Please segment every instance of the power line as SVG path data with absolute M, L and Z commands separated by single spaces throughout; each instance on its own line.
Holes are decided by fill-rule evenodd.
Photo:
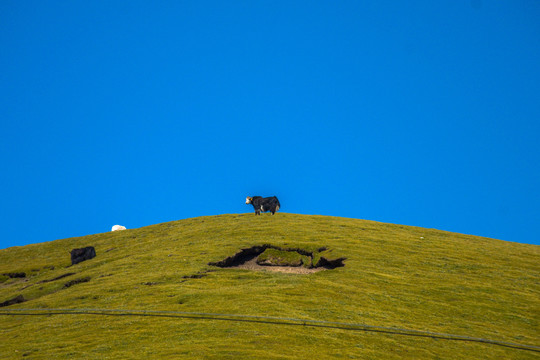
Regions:
M 540 352 L 540 346 L 514 343 L 496 340 L 458 335 L 392 327 L 376 326 L 364 324 L 335 322 L 319 320 L 249 315 L 192 312 L 170 311 L 146 310 L 106 309 L 0 309 L 0 315 L 11 316 L 39 316 L 62 315 L 90 315 L 113 316 L 138 316 L 172 318 L 185 318 L 197 320 L 210 320 L 244 322 L 271 324 L 275 325 L 306 326 L 318 328 L 327 328 L 357 331 L 373 332 L 407 336 L 423 337 L 457 341 L 475 342 L 529 351 Z

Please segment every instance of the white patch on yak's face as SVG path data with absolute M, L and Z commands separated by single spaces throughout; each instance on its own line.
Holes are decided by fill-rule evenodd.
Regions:
M 250 204 L 252 200 L 252 198 L 250 197 L 246 197 L 246 202 L 244 203 L 249 204 Z

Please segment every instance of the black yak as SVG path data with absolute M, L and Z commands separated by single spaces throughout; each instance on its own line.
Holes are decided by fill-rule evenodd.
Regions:
M 246 199 L 246 204 L 252 204 L 255 210 L 255 215 L 260 215 L 261 211 L 264 212 L 270 211 L 274 215 L 276 211 L 280 210 L 280 205 L 279 201 L 276 196 L 264 198 L 260 196 L 256 196 L 250 197 L 249 195 Z

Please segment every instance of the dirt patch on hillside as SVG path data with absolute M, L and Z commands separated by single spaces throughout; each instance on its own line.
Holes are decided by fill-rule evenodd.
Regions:
M 243 269 L 255 271 L 265 271 L 285 273 L 304 274 L 308 274 L 317 272 L 325 270 L 324 268 L 307 268 L 299 266 L 295 267 L 289 266 L 278 266 L 258 265 L 256 257 L 250 260 L 241 264 L 234 266 L 230 266 L 233 268 Z
M 242 249 L 234 255 L 217 262 L 209 263 L 209 265 L 225 268 L 234 268 L 245 269 L 255 271 L 266 271 L 286 273 L 307 274 L 336 268 L 345 266 L 343 257 L 335 258 L 327 248 L 323 247 L 313 251 L 309 251 L 297 248 L 283 248 L 267 244 L 265 245 L 258 245 L 248 248 Z

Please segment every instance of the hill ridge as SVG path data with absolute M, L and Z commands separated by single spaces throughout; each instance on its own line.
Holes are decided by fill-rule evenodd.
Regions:
M 251 214 L 229 214 L 192 218 L 127 230 L 59 240 L 25 247 L 0 250 L 0 273 L 27 273 L 25 278 L 0 278 L 0 302 L 21 294 L 29 301 L 0 309 L 21 309 L 90 308 L 203 313 L 233 314 L 363 324 L 370 326 L 392 327 L 497 340 L 503 342 L 536 346 L 538 329 L 540 255 L 538 247 L 443 231 L 346 218 L 280 213 L 274 216 L 255 217 Z M 179 354 L 224 358 L 236 356 L 278 358 L 295 358 L 290 349 L 331 357 L 341 353 L 350 357 L 377 358 L 419 358 L 429 354 L 447 358 L 507 358 L 515 355 L 516 349 L 455 342 L 443 350 L 427 339 L 399 339 L 390 334 L 382 336 L 352 334 L 338 329 L 318 334 L 296 327 L 279 333 L 247 323 L 226 324 L 215 322 L 182 324 L 158 319 L 153 324 L 143 319 L 135 320 L 141 327 L 129 327 L 132 320 L 115 318 L 111 323 L 115 330 L 95 318 L 85 319 L 82 323 L 67 316 L 34 320 L 30 318 L 4 319 L 8 329 L 6 340 L 0 346 L 0 354 L 7 354 L 21 347 L 16 340 L 20 334 L 43 327 L 49 332 L 34 339 L 26 351 L 36 358 L 68 357 L 68 351 L 59 346 L 68 336 L 57 331 L 58 324 L 69 327 L 69 336 L 84 336 L 90 350 L 74 351 L 75 356 L 109 356 L 113 358 L 133 357 L 133 348 L 165 356 Z M 305 275 L 251 271 L 243 269 L 221 268 L 210 265 L 235 254 L 242 249 L 265 244 L 281 248 L 328 249 L 334 258 L 347 258 L 344 267 Z M 97 257 L 70 267 L 69 250 L 84 246 L 95 246 Z M 175 343 L 171 326 L 182 333 L 182 341 Z M 126 344 L 121 340 L 120 333 L 128 333 L 133 342 Z M 69 280 L 89 279 L 64 289 Z M 144 328 L 155 330 L 155 335 L 149 335 Z M 203 338 L 213 347 L 203 345 Z M 109 344 L 106 350 L 99 343 Z M 64 273 L 74 273 L 64 279 Z

